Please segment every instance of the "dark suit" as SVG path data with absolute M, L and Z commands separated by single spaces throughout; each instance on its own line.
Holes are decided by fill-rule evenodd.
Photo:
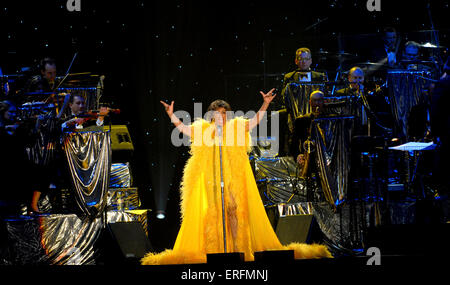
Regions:
M 303 145 L 306 140 L 310 137 L 311 131 L 311 123 L 315 116 L 311 113 L 308 113 L 297 118 L 294 122 L 294 129 L 289 149 L 289 154 L 296 159 L 299 154 L 303 154 L 305 151 Z
M 309 72 L 307 71 L 302 71 L 298 69 L 296 70 L 288 73 L 284 75 L 283 84 L 283 89 L 285 89 L 286 85 L 292 82 L 299 82 L 300 74 L 303 72 Z M 310 71 L 311 73 L 311 80 L 314 82 L 322 82 L 327 80 L 325 73 L 322 73 L 314 71 Z
M 291 117 L 291 119 L 306 114 L 310 112 L 309 97 L 312 92 L 316 90 L 323 90 L 323 82 L 326 81 L 326 75 L 322 73 L 311 71 L 311 81 L 304 84 L 300 81 L 300 77 L 303 71 L 297 70 L 289 73 L 287 73 L 284 77 L 282 95 L 284 102 L 286 108 L 288 113 Z M 293 85 L 290 83 L 297 83 Z
M 309 145 L 311 151 L 307 154 L 308 146 L 303 145 L 309 139 L 313 141 L 311 137 L 311 129 L 312 123 L 315 117 L 312 113 L 308 113 L 297 118 L 294 122 L 294 130 L 289 148 L 289 153 L 296 161 L 299 154 L 305 154 L 304 159 L 305 161 L 303 167 L 299 167 L 298 171 L 298 175 L 307 179 L 307 190 L 306 195 L 307 201 L 323 201 L 323 194 L 319 186 L 319 173 L 316 162 L 317 151 L 313 145 Z
M 438 182 L 445 188 L 441 192 L 447 191 L 447 193 L 441 193 L 446 195 L 450 189 L 450 183 L 448 177 L 448 166 L 450 159 L 450 112 L 447 110 L 450 103 L 450 76 L 448 76 L 444 79 L 439 80 L 436 84 L 432 94 L 431 113 L 431 130 L 434 137 L 440 137 L 440 147 L 437 152 L 438 156 L 435 170 L 433 172 L 437 177 Z
M 397 41 L 395 49 L 390 52 L 392 52 L 396 53 L 395 54 L 396 63 L 393 63 L 389 64 L 387 60 L 388 60 L 388 51 L 382 39 L 380 39 L 380 40 L 372 45 L 370 49 L 370 52 L 368 61 L 376 63 L 381 63 L 385 66 L 389 68 L 395 68 L 393 69 L 402 68 L 400 61 L 401 59 L 401 41 Z
M 52 92 L 54 88 L 57 84 L 56 80 L 51 86 L 48 80 L 40 75 L 36 75 L 31 78 L 27 83 L 25 88 L 25 92 Z

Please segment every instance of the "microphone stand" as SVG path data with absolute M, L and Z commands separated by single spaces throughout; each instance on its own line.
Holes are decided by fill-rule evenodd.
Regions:
M 223 233 L 224 253 L 227 253 L 226 231 L 225 214 L 225 210 L 224 189 L 223 171 L 222 150 L 222 126 L 217 125 L 218 134 L 219 140 L 219 149 L 220 169 L 220 173 L 221 183 L 220 181 L 221 188 L 221 192 L 222 212 L 222 217 Z

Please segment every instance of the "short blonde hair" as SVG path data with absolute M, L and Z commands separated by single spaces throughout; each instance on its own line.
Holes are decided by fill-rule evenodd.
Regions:
M 310 49 L 306 48 L 307 47 L 303 47 L 296 50 L 296 57 L 297 59 L 299 55 L 303 53 L 307 53 L 311 54 L 311 53 Z

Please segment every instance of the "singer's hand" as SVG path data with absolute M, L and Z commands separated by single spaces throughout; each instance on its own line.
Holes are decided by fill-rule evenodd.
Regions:
M 165 109 L 165 110 L 169 117 L 171 117 L 173 115 L 173 111 L 174 101 L 172 101 L 170 105 L 162 101 L 160 101 L 163 105 Z
M 260 91 L 261 96 L 262 95 L 264 102 L 264 103 L 269 104 L 270 104 L 270 103 L 275 97 L 277 95 L 272 93 L 275 91 L 275 88 L 273 88 L 267 93 L 263 93 L 265 92 Z

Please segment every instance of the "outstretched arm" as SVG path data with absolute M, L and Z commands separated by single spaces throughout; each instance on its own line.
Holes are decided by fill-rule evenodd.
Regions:
M 275 90 L 275 88 L 273 88 L 267 93 L 263 93 L 265 92 L 259 91 L 262 96 L 264 101 L 260 109 L 257 113 L 246 125 L 246 131 L 250 131 L 259 124 L 262 119 L 263 118 L 268 107 L 272 100 L 275 98 L 276 94 L 272 94 Z
M 173 112 L 173 108 L 174 102 L 173 100 L 170 105 L 162 101 L 160 101 L 163 105 L 165 108 L 165 110 L 171 120 L 171 121 L 179 131 L 186 135 L 190 137 L 191 135 L 191 128 L 183 124 L 176 116 Z

